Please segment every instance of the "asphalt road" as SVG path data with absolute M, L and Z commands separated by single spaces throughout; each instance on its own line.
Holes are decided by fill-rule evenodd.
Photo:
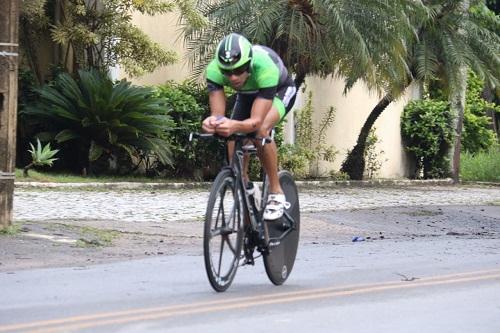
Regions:
M 500 189 L 493 187 L 439 187 L 358 188 L 338 188 L 301 191 L 302 222 L 300 246 L 294 270 L 285 285 L 276 288 L 268 280 L 260 259 L 254 267 L 241 266 L 231 288 L 222 295 L 211 290 L 205 275 L 201 250 L 200 227 L 207 195 L 206 191 L 79 191 L 37 189 L 17 190 L 15 194 L 15 220 L 23 226 L 22 232 L 14 236 L 0 238 L 0 332 L 270 332 L 454 332 L 500 332 Z M 115 229 L 122 237 L 109 247 L 85 248 L 75 246 L 80 228 Z M 354 236 L 362 237 L 366 241 L 352 242 Z
M 485 332 L 498 333 L 500 328 L 500 210 L 498 206 L 471 207 L 465 206 L 444 207 L 422 206 L 411 210 L 404 207 L 305 214 L 303 219 L 319 230 L 307 232 L 301 242 L 294 270 L 285 285 L 276 288 L 268 281 L 261 260 L 253 267 L 241 266 L 231 288 L 223 294 L 212 292 L 206 278 L 200 254 L 164 256 L 99 265 L 22 270 L 0 273 L 0 332 L 305 332 Z M 350 242 L 353 229 L 367 238 L 365 242 Z

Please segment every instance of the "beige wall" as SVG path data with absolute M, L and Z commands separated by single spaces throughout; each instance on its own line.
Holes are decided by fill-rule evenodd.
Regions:
M 131 79 L 134 84 L 145 85 L 150 85 L 161 84 L 168 80 L 182 81 L 188 77 L 190 72 L 188 64 L 184 60 L 184 49 L 182 37 L 180 37 L 180 28 L 178 25 L 178 14 L 172 13 L 163 15 L 153 16 L 143 15 L 136 12 L 133 16 L 133 23 L 152 38 L 152 40 L 161 45 L 166 49 L 176 52 L 178 57 L 178 61 L 174 65 L 164 66 L 149 74 Z M 124 71 L 120 71 L 119 77 L 125 76 Z
M 364 84 L 356 84 L 349 93 L 343 96 L 343 81 L 336 79 L 323 79 L 315 77 L 306 79 L 307 89 L 313 91 L 313 105 L 316 124 L 331 105 L 336 108 L 336 117 L 327 134 L 327 142 L 334 145 L 338 153 L 334 163 L 321 163 L 321 173 L 332 169 L 339 170 L 342 162 L 345 158 L 348 149 L 352 149 L 356 142 L 359 132 L 370 112 L 380 99 L 376 93 L 370 93 Z M 406 157 L 402 147 L 400 131 L 400 115 L 409 99 L 418 98 L 418 89 L 411 87 L 405 96 L 396 102 L 390 104 L 375 123 L 376 133 L 379 139 L 376 150 L 385 152 L 379 156 L 383 163 L 377 177 L 385 178 L 396 178 L 405 177 L 408 172 Z M 298 99 L 297 108 L 301 107 L 306 97 L 302 93 Z

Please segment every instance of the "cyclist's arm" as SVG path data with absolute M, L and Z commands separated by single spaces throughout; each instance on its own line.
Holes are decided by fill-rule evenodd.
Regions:
M 226 102 L 226 97 L 223 89 L 217 89 L 219 90 L 214 90 L 209 93 L 209 103 L 211 114 L 211 116 L 219 117 L 220 116 L 224 116 L 225 114 Z
M 251 117 L 245 121 L 249 123 L 243 125 L 248 129 L 244 132 L 253 132 L 258 130 L 262 125 L 266 116 L 271 109 L 273 101 L 275 95 L 277 90 L 276 86 L 273 87 L 261 88 L 252 106 L 251 113 Z
M 217 125 L 217 119 L 224 117 L 225 113 L 226 103 L 226 97 L 223 88 L 223 86 L 219 85 L 214 82 L 207 80 L 207 84 L 209 92 L 209 104 L 211 115 L 203 120 L 202 124 L 202 128 L 204 132 L 209 133 L 214 133 Z
M 265 117 L 270 110 L 272 106 L 272 99 L 268 99 L 260 97 L 257 97 L 254 102 L 251 111 L 251 116 L 247 119 L 240 122 L 239 125 L 242 128 L 237 130 L 237 132 L 243 132 L 248 133 L 257 131 L 262 125 Z
M 254 102 L 252 107 L 251 114 L 250 118 L 241 121 L 229 119 L 225 119 L 224 121 L 220 121 L 217 126 L 216 130 L 220 135 L 227 136 L 237 132 L 246 133 L 251 133 L 259 130 L 263 123 L 264 119 L 269 111 L 271 110 L 273 100 L 261 97 L 257 97 Z

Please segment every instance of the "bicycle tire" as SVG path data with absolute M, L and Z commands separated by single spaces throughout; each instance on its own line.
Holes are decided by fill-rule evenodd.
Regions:
M 298 193 L 293 177 L 289 172 L 284 170 L 279 172 L 279 180 L 282 188 L 287 200 L 292 205 L 285 211 L 295 220 L 295 229 L 290 232 L 286 237 L 282 239 L 279 245 L 270 248 L 268 252 L 263 255 L 265 269 L 268 277 L 273 284 L 280 285 L 286 281 L 290 274 L 293 268 L 297 252 L 300 230 L 300 211 Z M 275 221 L 264 221 L 267 225 L 270 238 L 277 238 L 285 231 L 284 224 L 286 217 L 285 216 Z
M 231 285 L 237 270 L 241 253 L 243 232 L 242 223 L 242 207 L 240 199 L 240 195 L 236 187 L 236 180 L 231 169 L 224 169 L 217 176 L 211 188 L 205 217 L 204 228 L 204 237 L 203 241 L 205 269 L 210 283 L 214 290 L 218 292 L 223 292 Z

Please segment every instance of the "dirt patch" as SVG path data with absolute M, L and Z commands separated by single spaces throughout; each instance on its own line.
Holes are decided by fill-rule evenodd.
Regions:
M 179 254 L 202 255 L 202 236 L 203 224 L 201 220 L 158 223 L 135 223 L 110 220 L 52 220 L 48 221 L 20 221 L 10 228 L 8 233 L 0 234 L 0 273 L 24 269 L 67 266 L 82 266 L 147 257 Z M 411 239 L 426 237 L 449 237 L 494 238 L 500 237 L 500 206 L 423 206 L 421 207 L 384 207 L 371 209 L 341 210 L 302 214 L 301 221 L 301 244 L 326 244 L 331 245 L 351 243 L 356 236 L 363 241 L 373 241 Z
M 500 206 L 434 206 L 400 207 L 382 207 L 370 209 L 344 210 L 308 214 L 307 219 L 318 229 L 308 232 L 318 239 L 328 238 L 333 241 L 347 241 L 359 237 L 366 240 L 409 239 L 425 237 L 439 237 L 454 236 L 476 238 L 487 237 L 491 238 L 500 236 Z
M 81 220 L 64 223 L 57 221 L 47 221 L 39 222 L 27 221 L 19 222 L 14 225 L 15 232 L 11 232 L 0 236 L 0 271 L 49 267 L 90 265 L 159 255 L 190 254 L 201 254 L 201 237 L 196 234 L 199 232 L 190 232 L 193 223 L 184 223 L 184 233 L 166 232 L 140 232 L 136 231 L 128 232 L 123 230 L 109 229 L 106 221 L 85 221 Z

